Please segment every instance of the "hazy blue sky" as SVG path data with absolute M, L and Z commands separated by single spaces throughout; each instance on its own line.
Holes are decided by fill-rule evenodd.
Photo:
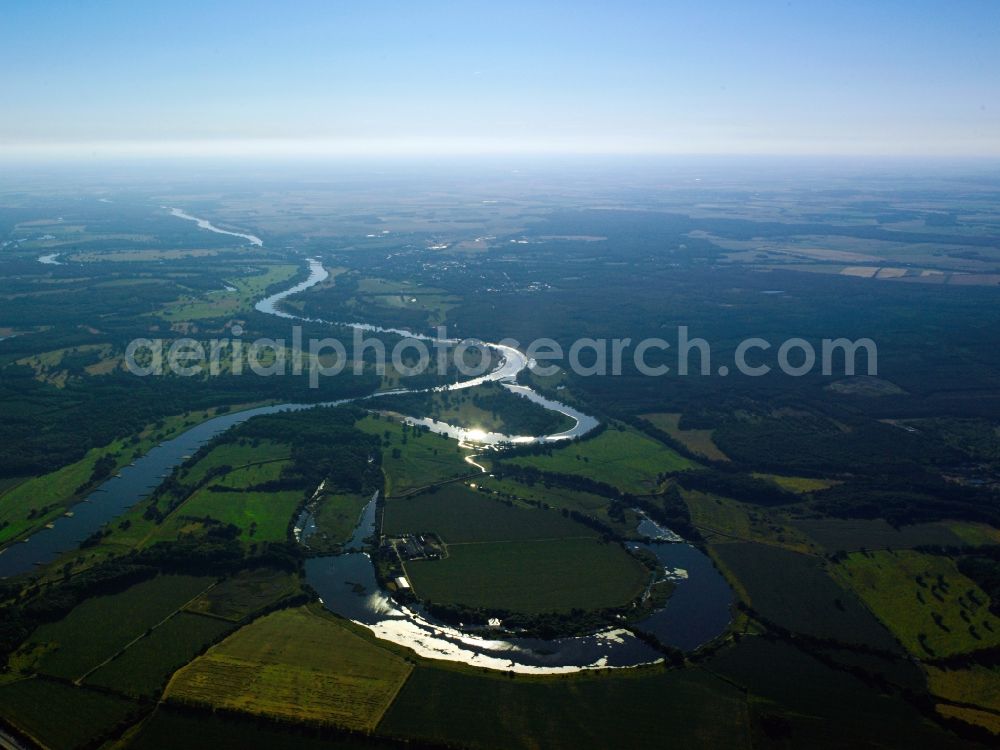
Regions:
M 63 2 L 4 0 L 0 14 L 0 153 L 28 154 L 40 150 L 99 152 L 209 150 L 212 154 L 262 149 L 283 152 L 532 152 L 1000 154 L 1000 1 L 928 0 L 667 2 L 546 3 L 316 2 Z

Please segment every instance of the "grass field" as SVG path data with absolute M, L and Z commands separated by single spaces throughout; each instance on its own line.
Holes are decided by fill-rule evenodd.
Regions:
M 193 492 L 176 507 L 162 524 L 155 524 L 142 517 L 142 508 L 138 508 L 129 516 L 130 526 L 126 529 L 115 528 L 108 541 L 121 545 L 138 546 L 174 539 L 185 533 L 199 534 L 205 530 L 205 517 L 223 524 L 233 524 L 240 528 L 240 540 L 244 542 L 285 541 L 289 522 L 304 497 L 302 490 L 260 491 L 247 491 L 254 486 L 279 479 L 283 469 L 289 465 L 290 449 L 287 445 L 266 440 L 226 442 L 218 445 L 193 465 L 181 470 L 178 476 L 180 482 Z M 204 481 L 209 472 L 221 470 L 226 473 Z
M 241 528 L 240 539 L 244 542 L 284 541 L 287 537 L 289 521 L 304 497 L 302 490 L 286 490 L 270 492 L 218 492 L 204 487 L 186 500 L 171 516 L 169 521 L 161 526 L 155 538 L 173 538 L 183 531 L 199 529 L 201 525 L 198 520 L 208 516 L 224 524 L 233 524 Z M 195 529 L 188 528 L 193 521 Z
M 381 732 L 472 748 L 662 748 L 666 746 L 749 748 L 745 702 L 738 690 L 702 670 L 583 676 L 555 679 L 511 679 L 499 674 L 473 674 L 423 667 L 416 669 L 378 728 Z
M 367 433 L 380 436 L 383 441 L 382 451 L 383 455 L 382 465 L 386 480 L 385 494 L 389 497 L 448 478 L 472 473 L 476 470 L 464 461 L 464 456 L 469 455 L 470 451 L 460 448 L 456 441 L 434 434 L 418 432 L 394 420 L 369 416 L 359 421 L 355 426 Z
M 268 568 L 256 568 L 242 571 L 228 578 L 205 592 L 186 606 L 185 611 L 217 617 L 232 622 L 236 622 L 293 593 L 298 590 L 298 579 L 290 574 Z
M 494 608 L 531 614 L 568 611 L 575 608 L 587 610 L 625 605 L 641 593 L 648 579 L 648 573 L 640 563 L 617 545 L 603 543 L 595 539 L 570 538 L 551 541 L 531 541 L 449 544 L 447 559 L 409 562 L 406 566 L 414 592 L 420 597 L 438 603 L 461 604 L 470 607 Z
M 119 594 L 91 598 L 78 605 L 64 619 L 40 627 L 30 636 L 29 643 L 35 645 L 30 654 L 21 654 L 15 658 L 18 665 L 32 664 L 41 672 L 69 679 L 77 679 L 112 656 L 207 588 L 215 579 L 198 577 L 162 575 L 151 580 L 140 583 Z
M 898 651 L 898 646 L 889 633 L 865 608 L 851 592 L 842 588 L 825 572 L 823 559 L 767 545 L 741 542 L 711 546 L 713 554 L 736 580 L 749 598 L 749 604 L 765 618 L 791 631 L 822 638 L 830 638 L 842 643 L 867 645 L 890 651 Z
M 138 713 L 137 705 L 121 698 L 40 678 L 31 678 L 0 685 L 0 716 L 42 746 L 59 750 L 69 750 L 87 745 L 94 739 L 105 735 Z
M 986 524 L 971 522 L 956 522 L 947 523 L 948 529 L 964 543 L 973 546 L 1000 544 L 1000 530 Z
M 459 483 L 453 483 L 419 495 L 390 500 L 386 503 L 383 524 L 383 534 L 400 535 L 406 533 L 437 533 L 446 543 L 545 539 L 572 537 L 596 537 L 597 532 L 564 517 L 559 512 L 509 506 L 497 499 Z
M 153 630 L 147 635 L 127 648 L 123 653 L 87 677 L 85 684 L 105 687 L 134 696 L 156 696 L 174 671 L 185 665 L 203 649 L 235 626 L 220 619 L 180 612 Z
M 374 728 L 408 676 L 412 666 L 398 656 L 351 632 L 333 618 L 314 608 L 299 608 L 272 613 L 243 628 L 178 672 L 168 685 L 166 696 L 174 699 L 293 720 L 335 724 L 368 732 Z
M 355 494 L 324 493 L 319 501 L 317 511 L 313 514 L 317 533 L 309 539 L 309 546 L 314 549 L 341 544 L 349 540 L 363 509 L 371 498 Z
M 511 462 L 553 472 L 573 474 L 604 482 L 634 494 L 647 494 L 656 490 L 656 477 L 661 473 L 692 468 L 694 464 L 659 442 L 630 428 L 623 430 L 609 428 L 596 437 L 553 450 L 551 455 L 537 455 L 515 458 Z
M 685 446 L 692 452 L 711 460 L 722 461 L 730 460 L 715 444 L 712 439 L 712 429 L 680 429 L 679 424 L 681 413 L 650 413 L 641 415 L 643 418 Z
M 756 478 L 774 483 L 786 491 L 797 493 L 806 493 L 826 489 L 839 482 L 831 480 L 805 477 L 789 476 L 755 472 L 751 475 Z
M 942 657 L 1000 645 L 1000 620 L 989 612 L 989 598 L 977 585 L 960 573 L 951 559 L 907 550 L 850 553 L 843 562 L 833 568 L 838 580 L 851 587 L 914 656 L 921 657 Z
M 709 542 L 720 544 L 735 541 L 751 541 L 783 547 L 796 551 L 809 552 L 815 545 L 777 510 L 750 505 L 731 499 L 696 491 L 681 490 L 682 495 L 688 507 L 692 522 Z
M 259 464 L 288 458 L 291 450 L 287 445 L 267 440 L 250 441 L 242 440 L 224 442 L 214 447 L 211 451 L 192 466 L 181 471 L 180 478 L 185 484 L 194 485 L 202 481 L 209 471 L 220 466 L 228 466 L 234 469 L 252 464 Z

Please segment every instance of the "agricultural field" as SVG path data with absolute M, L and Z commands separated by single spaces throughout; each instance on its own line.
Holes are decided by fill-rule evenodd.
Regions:
M 766 619 L 791 631 L 848 644 L 859 644 L 897 653 L 899 648 L 890 634 L 865 608 L 849 589 L 841 588 L 826 572 L 822 558 L 798 553 L 768 545 L 740 542 L 736 543 L 711 545 L 711 553 L 721 564 L 725 572 L 745 594 L 751 607 Z
M 225 715 L 208 711 L 193 711 L 189 708 L 179 709 L 168 704 L 161 704 L 149 718 L 129 732 L 125 746 L 131 750 L 246 750 L 253 748 L 272 750 L 389 750 L 399 745 L 389 741 L 382 742 L 372 737 L 343 734 L 330 735 L 328 731 L 317 737 L 309 729 L 304 732 L 289 732 L 287 725 L 269 722 L 258 716 Z
M 710 460 L 719 461 L 729 461 L 728 457 L 714 444 L 712 437 L 712 429 L 681 429 L 679 423 L 682 415 L 678 413 L 648 413 L 640 416 L 655 427 L 669 435 L 693 452 Z
M 447 557 L 440 560 L 418 560 L 405 564 L 415 595 L 438 604 L 459 604 L 474 608 L 493 608 L 529 614 L 569 611 L 573 609 L 589 610 L 626 605 L 641 593 L 649 578 L 648 571 L 634 558 L 616 544 L 600 542 L 596 539 L 565 538 L 557 540 L 520 541 L 449 544 Z
M 836 577 L 844 586 L 851 588 L 893 633 L 911 654 L 920 658 L 940 658 L 1000 645 L 1000 619 L 989 612 L 989 597 L 973 582 L 959 572 L 952 560 L 946 557 L 906 550 L 851 553 L 832 569 Z
M 34 677 L 0 685 L 0 717 L 42 746 L 59 750 L 71 750 L 75 748 L 92 747 L 94 739 L 106 736 L 133 720 L 140 713 L 137 705 L 123 698 L 42 678 Z
M 633 535 L 639 518 L 627 508 L 624 513 L 624 521 L 609 515 L 608 510 L 611 502 L 609 498 L 589 492 L 561 487 L 556 485 L 548 486 L 540 482 L 530 484 L 510 478 L 497 479 L 487 476 L 476 479 L 478 486 L 495 493 L 501 498 L 543 503 L 557 510 L 575 511 L 592 517 L 614 528 L 616 532 L 626 537 Z
M 298 587 L 297 578 L 290 574 L 268 568 L 254 568 L 239 572 L 206 591 L 197 598 L 186 604 L 185 611 L 219 618 L 235 623 L 297 591 Z
M 88 598 L 59 621 L 39 627 L 13 658 L 15 668 L 36 670 L 53 676 L 74 680 L 82 677 L 99 666 L 175 612 L 214 583 L 214 579 L 188 576 L 161 575 L 151 580 L 140 583 L 118 594 Z
M 393 536 L 409 533 L 437 533 L 447 544 L 552 539 L 574 537 L 597 537 L 597 532 L 564 517 L 559 512 L 511 506 L 482 492 L 472 489 L 461 483 L 451 483 L 422 494 L 386 501 L 382 533 Z
M 957 546 L 963 544 L 962 538 L 945 523 L 921 523 L 896 528 L 883 519 L 865 519 L 803 518 L 790 521 L 793 527 L 814 541 L 828 552 L 886 549 L 902 549 L 925 545 Z
M 272 613 L 243 628 L 176 673 L 169 683 L 166 693 L 168 699 L 311 723 L 328 723 L 362 731 L 372 731 L 413 668 L 400 657 L 355 634 L 322 611 L 311 606 Z
M 667 672 L 654 671 L 609 675 L 578 675 L 559 679 L 511 677 L 495 674 L 480 674 L 418 666 L 379 726 L 379 732 L 402 737 L 414 736 L 427 741 L 474 748 L 567 748 L 594 747 L 663 748 L 668 726 L 670 743 L 678 746 L 750 748 L 745 703 L 739 691 L 711 674 L 697 669 Z
M 368 307 L 374 308 L 383 307 L 399 309 L 416 310 L 426 313 L 429 326 L 444 323 L 448 311 L 461 302 L 461 298 L 436 288 L 414 285 L 407 281 L 397 281 L 370 277 L 359 279 L 357 283 L 356 301 Z
M 172 673 L 194 658 L 200 651 L 220 638 L 235 626 L 217 618 L 179 612 L 151 630 L 148 634 L 129 646 L 119 655 L 87 677 L 84 684 L 102 687 L 135 696 L 156 697 Z
M 357 422 L 357 428 L 369 434 L 376 435 L 382 440 L 382 465 L 385 476 L 385 493 L 388 498 L 452 477 L 466 475 L 476 470 L 463 459 L 471 452 L 457 446 L 456 442 L 442 436 L 417 430 L 394 420 L 371 416 Z
M 870 685 L 843 669 L 836 669 L 784 642 L 750 635 L 711 658 L 705 667 L 730 683 L 745 688 L 754 731 L 754 746 L 817 747 L 857 747 L 870 745 L 873 737 L 885 738 L 888 746 L 960 748 L 968 745 L 934 725 L 900 696 L 874 694 Z M 778 737 L 768 736 L 776 725 L 782 728 Z M 776 744 L 775 739 L 784 740 L 785 745 Z
M 610 484 L 632 494 L 647 494 L 656 490 L 658 474 L 692 468 L 695 464 L 654 439 L 631 428 L 610 428 L 595 437 L 552 449 L 551 454 L 525 456 L 512 459 L 512 463 L 534 467 L 544 471 L 574 474 Z

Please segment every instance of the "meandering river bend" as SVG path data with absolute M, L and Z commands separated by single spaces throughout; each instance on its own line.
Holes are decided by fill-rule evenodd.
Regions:
M 375 532 L 375 496 L 362 513 L 348 549 L 342 554 L 308 559 L 305 576 L 329 610 L 366 627 L 379 637 L 410 648 L 420 655 L 499 670 L 533 673 L 560 673 L 611 667 L 630 667 L 660 661 L 660 653 L 625 629 L 609 629 L 592 635 L 549 640 L 487 637 L 438 622 L 416 609 L 401 606 L 376 584 L 373 564 L 359 542 Z M 0 552 L 0 578 L 24 573 L 75 548 L 86 537 L 148 495 L 173 470 L 205 443 L 227 430 L 258 415 L 346 403 L 341 401 L 320 404 L 281 404 L 217 416 L 160 445 L 110 479 L 73 508 L 73 515 Z M 645 547 L 657 557 L 677 585 L 666 606 L 635 625 L 669 645 L 688 651 L 720 634 L 729 623 L 733 593 L 706 555 L 689 544 L 653 541 L 631 545 Z M 558 434 L 530 436 L 471 431 L 427 418 L 410 418 L 406 421 L 465 442 L 489 447 L 504 442 L 524 443 L 564 441 L 583 435 L 598 425 L 597 419 L 516 383 L 516 376 L 531 363 L 519 350 L 504 345 L 480 342 L 494 354 L 498 365 L 486 374 L 441 387 L 454 390 L 494 382 L 548 409 L 558 411 L 574 419 L 574 427 Z M 325 280 L 329 275 L 318 260 L 310 259 L 308 279 L 256 303 L 257 311 L 288 319 L 358 328 L 368 331 L 431 340 L 428 336 L 366 323 L 325 321 L 297 316 L 279 307 L 282 301 Z M 172 208 L 171 215 L 196 222 L 200 228 L 245 239 L 250 245 L 263 246 L 263 240 L 253 235 L 220 229 L 208 221 Z M 298 519 L 297 528 L 309 527 L 308 515 Z M 380 393 L 354 400 L 373 399 L 390 393 Z M 667 530 L 649 537 L 670 538 Z

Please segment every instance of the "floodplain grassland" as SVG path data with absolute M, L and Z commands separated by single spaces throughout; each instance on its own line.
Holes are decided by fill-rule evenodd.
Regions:
M 13 657 L 12 664 L 15 668 L 29 668 L 64 679 L 78 679 L 113 656 L 131 642 L 141 636 L 214 583 L 212 578 L 170 575 L 161 575 L 153 579 L 137 584 L 118 594 L 93 597 L 82 602 L 59 621 L 40 626 Z
M 669 435 L 693 452 L 708 459 L 718 461 L 729 461 L 728 457 L 716 446 L 712 438 L 712 429 L 681 429 L 679 423 L 682 415 L 678 413 L 664 413 L 660 412 L 643 414 L 642 418 Z
M 201 519 L 209 517 L 223 524 L 232 524 L 240 528 L 239 539 L 245 543 L 269 541 L 282 541 L 286 539 L 289 520 L 305 496 L 302 490 L 256 491 L 244 491 L 222 492 L 205 487 L 197 491 L 172 514 L 169 521 L 161 526 L 154 538 L 175 538 L 178 534 L 188 531 L 199 531 L 202 527 Z
M 379 733 L 471 748 L 569 748 L 596 747 L 663 748 L 668 726 L 670 743 L 678 746 L 743 748 L 750 746 L 745 702 L 739 690 L 701 669 L 674 671 L 644 670 L 551 678 L 531 678 L 418 666 L 379 725 Z
M 236 710 L 307 723 L 334 724 L 362 731 L 373 730 L 409 675 L 413 666 L 401 657 L 352 632 L 317 606 L 277 611 L 241 629 L 177 672 L 167 686 L 166 697 L 170 700 Z
M 543 471 L 572 474 L 607 483 L 633 494 L 647 494 L 656 491 L 658 474 L 692 468 L 695 464 L 661 443 L 631 428 L 618 429 L 611 427 L 595 437 L 552 449 L 551 454 L 530 455 L 511 459 L 512 463 L 534 467 Z
M 195 485 L 202 481 L 209 472 L 220 467 L 227 466 L 233 469 L 288 459 L 290 455 L 290 447 L 284 444 L 268 440 L 238 440 L 219 443 L 192 466 L 180 469 L 179 478 L 186 484 Z
M 555 511 L 511 506 L 480 491 L 474 490 L 461 483 L 450 483 L 428 492 L 387 501 L 384 514 L 383 533 L 389 535 L 436 533 L 448 544 L 464 542 L 499 542 L 538 539 L 552 539 L 572 537 L 597 537 L 596 532 L 563 516 Z
M 417 430 L 392 419 L 369 416 L 357 422 L 356 427 L 366 433 L 379 436 L 382 441 L 382 466 L 385 477 L 385 495 L 390 497 L 452 477 L 461 476 L 474 472 L 475 468 L 464 461 L 465 456 L 470 455 L 471 451 L 461 448 L 454 440 L 435 434 Z
M 139 713 L 137 705 L 123 698 L 38 677 L 34 677 L 0 685 L 0 716 L 42 747 L 64 750 L 93 746 L 94 740 L 110 733 Z
M 257 273 L 245 276 L 234 277 L 226 281 L 233 290 L 221 289 L 196 297 L 182 297 L 168 304 L 158 315 L 171 322 L 188 321 L 223 317 L 249 311 L 257 301 L 263 297 L 268 287 L 290 280 L 300 269 L 298 265 L 277 264 L 261 266 Z
M 616 544 L 602 542 L 593 538 L 567 538 L 555 540 L 516 541 L 448 544 L 448 557 L 438 560 L 415 560 L 405 564 L 415 595 L 439 604 L 458 604 L 475 608 L 493 608 L 529 614 L 570 611 L 574 609 L 591 610 L 625 605 L 641 594 L 649 578 L 648 571 L 633 557 Z
M 290 446 L 267 440 L 242 440 L 218 444 L 192 466 L 179 470 L 178 479 L 192 493 L 177 505 L 162 523 L 157 524 L 144 517 L 142 507 L 137 507 L 127 514 L 127 528 L 115 527 L 107 540 L 111 544 L 141 547 L 155 542 L 176 539 L 182 534 L 203 532 L 206 527 L 205 519 L 211 519 L 210 523 L 232 524 L 240 528 L 239 539 L 245 543 L 285 540 L 289 520 L 305 494 L 300 490 L 253 490 L 257 485 L 278 480 L 283 470 L 290 465 Z
M 336 493 L 324 492 L 318 500 L 318 505 L 313 515 L 316 528 L 315 534 L 308 539 L 308 546 L 313 550 L 333 547 L 344 543 L 349 540 L 364 508 L 371 498 L 354 493 Z
M 951 558 L 908 550 L 851 553 L 831 569 L 843 585 L 851 588 L 892 632 L 911 654 L 919 658 L 940 658 L 1000 645 L 1000 620 L 989 611 L 990 599 L 973 581 L 960 573 Z

